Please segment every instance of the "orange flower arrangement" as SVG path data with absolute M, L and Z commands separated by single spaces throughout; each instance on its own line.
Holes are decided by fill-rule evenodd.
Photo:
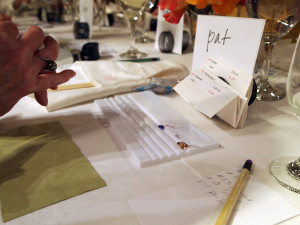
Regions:
M 166 21 L 167 21 L 171 23 L 178 23 L 186 8 L 188 4 L 197 6 L 196 7 L 196 8 L 201 9 L 205 8 L 209 5 L 212 5 L 212 8 L 215 14 L 220 15 L 224 15 L 232 13 L 235 7 L 241 0 L 160 0 L 159 5 L 162 10 L 167 9 L 169 9 L 171 12 L 164 15 Z

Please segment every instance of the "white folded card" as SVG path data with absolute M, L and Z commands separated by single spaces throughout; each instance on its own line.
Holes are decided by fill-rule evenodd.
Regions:
M 211 58 L 209 58 L 201 71 L 194 71 L 174 88 L 184 99 L 188 101 L 197 109 L 206 115 L 210 118 L 216 115 L 223 119 L 227 123 L 234 127 L 243 127 L 246 118 L 248 106 L 248 100 L 252 93 L 252 76 L 237 70 L 221 62 Z
M 196 108 L 210 118 L 216 115 L 235 128 L 239 127 L 243 127 L 246 119 L 249 99 L 251 97 L 253 85 L 253 72 L 263 30 L 265 22 L 265 20 L 245 18 L 226 17 L 218 16 L 200 16 L 199 14 L 198 18 L 193 60 L 192 73 L 188 76 L 175 87 L 175 91 Z
M 183 33 L 184 29 L 184 18 L 182 17 L 178 24 L 174 24 L 167 22 L 163 16 L 164 15 L 164 11 L 159 8 L 158 13 L 157 25 L 155 41 L 155 49 L 160 49 L 159 44 L 159 38 L 161 33 L 167 31 L 171 32 L 173 34 L 174 38 L 174 46 L 172 50 L 172 52 L 178 54 L 182 54 Z

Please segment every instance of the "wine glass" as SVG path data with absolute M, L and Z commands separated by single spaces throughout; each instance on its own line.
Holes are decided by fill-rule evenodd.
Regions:
M 246 0 L 247 10 L 249 17 L 257 18 L 261 18 L 266 20 L 263 36 L 265 48 L 265 53 L 264 60 L 262 68 L 262 74 L 257 84 L 257 100 L 277 100 L 281 99 L 285 97 L 285 90 L 281 89 L 277 87 L 276 88 L 271 86 L 268 80 L 268 76 L 271 58 L 272 51 L 274 47 L 278 40 L 284 36 L 296 25 L 299 20 L 300 16 L 300 0 Z
M 79 1 L 77 0 L 63 0 L 64 8 L 64 17 L 65 21 L 71 22 L 73 23 L 78 20 L 79 20 Z
M 152 10 L 158 2 L 158 0 L 149 0 L 147 4 L 143 11 L 142 12 L 141 18 L 142 20 L 142 35 L 135 40 L 137 44 L 138 43 L 150 43 L 154 42 L 154 39 L 149 37 L 146 31 L 145 22 L 145 18 L 146 14 L 152 11 Z
M 93 20 L 98 22 L 95 22 L 98 24 L 100 28 L 103 26 L 105 26 L 106 7 L 106 1 L 104 0 L 94 0 L 94 13 Z
M 271 163 L 270 168 L 270 172 L 273 177 L 282 185 L 287 188 L 295 192 L 300 193 L 300 157 L 295 157 L 291 156 L 289 157 L 282 157 L 277 159 Z M 289 71 L 288 76 L 286 87 L 286 92 L 288 101 L 297 117 L 300 119 L 300 35 L 299 35 L 295 49 L 292 59 Z
M 143 52 L 140 52 L 135 46 L 134 48 L 135 42 L 135 29 L 138 17 L 142 15 L 141 14 L 144 9 L 147 5 L 149 0 L 117 0 L 117 3 L 120 8 L 128 19 L 130 23 L 130 30 L 131 28 L 130 37 L 130 46 L 128 51 L 124 53 L 120 54 L 120 57 L 129 58 L 134 58 L 132 59 L 138 58 L 142 58 L 147 56 L 147 54 Z

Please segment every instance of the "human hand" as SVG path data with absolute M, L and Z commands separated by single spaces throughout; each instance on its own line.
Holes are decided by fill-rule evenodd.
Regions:
M 7 14 L 0 13 L 0 21 L 11 21 L 11 16 Z
M 31 3 L 31 0 L 14 0 L 12 4 L 14 9 L 17 10 L 19 7 L 20 9 L 20 7 L 23 3 L 27 4 L 27 5 Z
M 71 70 L 65 70 L 59 73 L 44 70 L 46 63 L 42 58 L 54 60 L 57 58 L 59 49 L 57 42 L 50 36 L 45 36 L 43 32 L 39 27 L 35 26 L 30 27 L 27 32 L 19 36 L 18 29 L 12 22 L 4 21 L 0 21 L 0 94 L 0 117 L 6 113 L 23 97 L 29 94 L 34 93 L 36 99 L 39 104 L 46 106 L 48 102 L 47 93 L 47 89 L 50 88 L 55 89 L 58 85 L 67 81 L 76 74 Z M 39 49 L 42 44 L 44 44 L 44 48 L 40 50 Z

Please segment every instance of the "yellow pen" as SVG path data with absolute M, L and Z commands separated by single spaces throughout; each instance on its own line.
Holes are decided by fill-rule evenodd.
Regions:
M 235 184 L 227 200 L 224 205 L 222 210 L 215 224 L 216 225 L 224 225 L 226 224 L 231 213 L 233 209 L 241 191 L 250 172 L 252 165 L 253 164 L 251 160 L 246 160 L 246 161 Z

